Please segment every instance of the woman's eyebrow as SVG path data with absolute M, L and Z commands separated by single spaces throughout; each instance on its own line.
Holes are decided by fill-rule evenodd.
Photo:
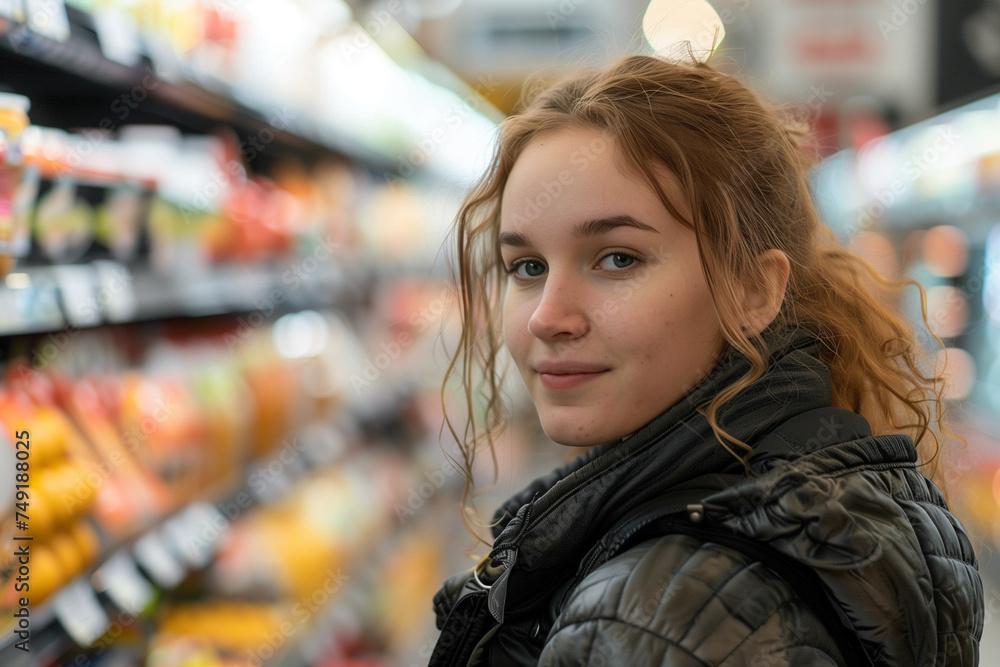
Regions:
M 573 239 L 601 235 L 619 227 L 630 227 L 645 231 L 660 233 L 657 229 L 640 221 L 629 215 L 618 215 L 610 217 L 589 220 L 576 226 L 570 234 Z M 530 247 L 530 242 L 525 235 L 517 232 L 502 232 L 499 236 L 499 244 L 515 247 Z

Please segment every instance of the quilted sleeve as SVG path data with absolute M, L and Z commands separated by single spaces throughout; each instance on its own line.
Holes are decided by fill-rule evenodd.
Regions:
M 548 667 L 642 665 L 669 667 L 738 666 L 767 667 L 844 665 L 838 649 L 815 615 L 790 587 L 766 567 L 729 548 L 682 535 L 668 535 L 645 541 L 598 568 L 583 580 L 567 602 L 547 638 L 538 665 Z

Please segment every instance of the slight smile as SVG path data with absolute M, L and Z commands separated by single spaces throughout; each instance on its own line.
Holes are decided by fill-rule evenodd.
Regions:
M 555 390 L 561 390 L 574 388 L 594 379 L 608 371 L 604 371 L 557 374 L 558 373 L 539 373 L 540 382 L 548 389 Z

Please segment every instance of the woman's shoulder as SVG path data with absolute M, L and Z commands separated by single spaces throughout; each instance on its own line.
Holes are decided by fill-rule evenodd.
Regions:
M 540 664 L 589 664 L 589 659 L 599 655 L 609 664 L 706 664 L 721 665 L 756 664 L 755 657 L 766 653 L 772 658 L 768 665 L 842 665 L 837 646 L 820 621 L 792 587 L 762 563 L 735 549 L 690 535 L 668 534 L 643 541 L 598 567 L 582 580 L 565 604 L 549 635 Z

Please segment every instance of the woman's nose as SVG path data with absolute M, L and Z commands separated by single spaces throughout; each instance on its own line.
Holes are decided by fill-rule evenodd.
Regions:
M 571 339 L 583 335 L 589 329 L 589 321 L 586 314 L 585 296 L 583 287 L 575 283 L 570 279 L 555 277 L 551 272 L 546 278 L 540 298 L 528 323 L 529 333 L 540 339 L 555 339 L 560 337 Z

